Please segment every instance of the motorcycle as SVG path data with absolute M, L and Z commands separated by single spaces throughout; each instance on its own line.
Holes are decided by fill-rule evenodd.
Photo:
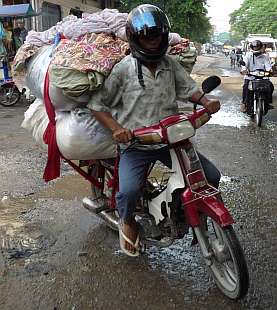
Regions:
M 21 97 L 24 93 L 24 91 L 20 92 L 13 80 L 9 76 L 8 66 L 7 62 L 2 62 L 2 67 L 0 67 L 1 70 L 2 68 L 4 73 L 4 77 L 0 82 L 0 104 L 6 107 L 9 107 L 14 105 L 19 101 Z
M 9 107 L 15 105 L 20 100 L 22 95 L 24 94 L 25 90 L 21 92 L 19 90 L 15 84 L 14 82 L 6 82 L 0 85 L 0 103 L 2 106 Z
M 251 72 L 249 72 L 248 75 L 254 77 L 254 80 L 250 80 L 249 84 L 248 85 L 248 90 L 253 92 L 254 96 L 254 102 L 247 102 L 246 107 L 248 114 L 252 115 L 255 119 L 257 126 L 261 127 L 263 116 L 265 115 L 266 111 L 266 107 L 268 94 L 271 90 L 270 89 L 270 79 L 269 81 L 270 72 L 265 71 L 261 69 L 262 70 L 258 70 Z
M 182 113 L 164 118 L 157 124 L 152 126 L 134 130 L 133 134 L 134 138 L 132 144 L 157 144 L 161 143 L 169 145 L 172 162 L 172 169 L 164 173 L 161 181 L 151 179 L 151 173 L 154 165 L 151 165 L 145 178 L 145 184 L 142 197 L 138 203 L 135 219 L 138 223 L 140 239 L 145 246 L 169 247 L 176 239 L 181 239 L 191 230 L 193 234 L 192 245 L 199 244 L 206 265 L 219 289 L 223 294 L 231 299 L 240 299 L 246 295 L 249 285 L 249 279 L 247 266 L 243 251 L 233 227 L 234 220 L 222 201 L 219 190 L 208 183 L 196 151 L 193 144 L 189 139 L 195 135 L 196 130 L 208 122 L 211 116 L 206 108 L 196 109 L 196 103 L 192 114 Z M 116 207 L 115 195 L 118 190 L 118 172 L 119 154 L 116 159 L 89 161 L 80 161 L 80 167 L 85 168 L 91 178 L 93 198 L 84 197 L 83 202 L 84 207 L 104 220 L 114 230 L 118 230 L 119 219 Z M 221 82 L 217 76 L 211 76 L 202 83 L 203 94 L 210 92 L 218 86 Z
M 246 70 L 244 61 L 241 61 L 240 63 L 242 67 L 242 71 L 246 71 L 248 76 L 254 77 L 254 80 L 249 80 L 248 89 L 253 96 L 248 96 L 246 104 L 246 111 L 248 115 L 255 119 L 257 126 L 261 127 L 263 115 L 265 115 L 267 110 L 266 106 L 268 98 L 268 95 L 271 91 L 271 85 L 269 77 L 271 76 L 271 72 L 266 71 L 262 69 L 258 69 L 254 71 L 250 71 Z
M 237 54 L 236 64 L 239 69 L 241 65 L 241 63 L 243 60 L 242 54 Z

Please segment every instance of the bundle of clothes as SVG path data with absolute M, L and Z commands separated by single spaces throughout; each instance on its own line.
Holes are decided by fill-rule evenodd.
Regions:
M 59 156 L 69 159 L 85 160 L 90 159 L 98 159 L 114 157 L 116 153 L 116 146 L 109 131 L 98 123 L 86 106 L 93 97 L 94 92 L 101 87 L 116 63 L 120 62 L 129 52 L 129 46 L 125 34 L 125 26 L 128 14 L 120 13 L 116 10 L 106 9 L 100 12 L 92 14 L 84 13 L 81 19 L 71 15 L 65 18 L 55 26 L 44 32 L 30 31 L 24 44 L 19 48 L 13 63 L 13 69 L 14 79 L 24 83 L 37 98 L 26 112 L 22 126 L 31 132 L 37 143 L 48 148 L 48 163 L 59 160 Z M 196 53 L 189 50 L 189 40 L 181 38 L 177 33 L 170 33 L 168 54 L 177 59 L 189 74 L 196 60 Z M 58 176 L 60 172 L 48 173 L 53 167 L 48 166 L 44 177 L 47 181 Z M 54 169 L 58 170 L 58 166 Z

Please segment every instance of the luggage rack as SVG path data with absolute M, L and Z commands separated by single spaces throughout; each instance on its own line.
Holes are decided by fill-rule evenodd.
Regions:
M 192 190 L 193 196 L 194 198 L 190 201 L 194 201 L 197 200 L 201 198 L 207 198 L 220 194 L 220 191 L 214 187 L 208 184 L 206 186 L 202 188 L 198 191 L 194 191 Z

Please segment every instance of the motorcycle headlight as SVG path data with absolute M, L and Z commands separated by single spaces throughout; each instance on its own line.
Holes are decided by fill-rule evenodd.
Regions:
M 195 132 L 195 130 L 189 120 L 185 120 L 173 125 L 168 127 L 167 130 L 167 135 L 169 143 L 172 144 L 176 143 L 194 136 Z

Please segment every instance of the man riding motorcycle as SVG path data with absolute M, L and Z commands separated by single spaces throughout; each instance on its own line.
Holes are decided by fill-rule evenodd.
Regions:
M 134 216 L 135 207 L 140 196 L 145 173 L 150 163 L 159 160 L 169 166 L 172 164 L 168 147 L 164 145 L 135 146 L 127 148 L 127 144 L 132 138 L 132 130 L 157 123 L 164 117 L 178 113 L 177 98 L 185 100 L 189 99 L 193 102 L 197 102 L 202 95 L 195 83 L 178 62 L 166 55 L 170 25 L 167 17 L 162 10 L 155 6 L 146 4 L 132 10 L 127 19 L 126 32 L 132 54 L 126 57 L 114 67 L 112 72 L 106 80 L 103 88 L 96 93 L 88 104 L 97 120 L 112 131 L 114 140 L 120 144 L 119 181 L 119 191 L 116 196 L 116 203 L 121 222 L 119 229 L 120 245 L 125 254 L 132 256 L 139 256 L 138 241 L 139 243 L 138 228 Z M 217 188 L 220 178 L 220 173 L 213 164 L 200 154 L 200 158 L 208 180 Z M 218 100 L 209 100 L 204 96 L 200 102 L 213 114 L 221 108 Z M 117 116 L 112 117 L 111 111 Z
M 246 105 L 248 102 L 253 104 L 254 100 L 253 95 L 253 91 L 250 91 L 248 88 L 250 80 L 254 80 L 254 77 L 247 74 L 250 72 L 258 70 L 262 70 L 270 72 L 272 71 L 271 61 L 267 54 L 264 53 L 264 49 L 263 44 L 260 40 L 254 40 L 250 45 L 250 51 L 244 56 L 243 61 L 244 62 L 240 73 L 244 75 L 244 82 L 242 96 L 241 112 L 245 113 L 247 112 Z M 272 103 L 272 96 L 274 89 L 273 85 L 270 81 L 270 92 L 268 93 L 267 100 L 265 107 L 265 113 L 267 113 L 270 103 Z
M 236 63 L 239 64 L 242 59 L 242 55 L 243 55 L 241 48 L 238 47 L 236 51 Z

